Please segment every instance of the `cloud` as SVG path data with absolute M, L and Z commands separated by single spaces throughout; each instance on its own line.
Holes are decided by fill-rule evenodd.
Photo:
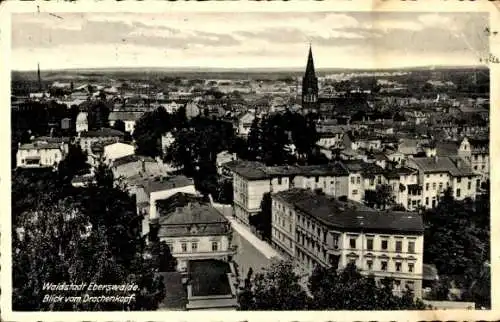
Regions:
M 17 68 L 36 65 L 36 61 L 43 60 L 48 64 L 59 64 L 63 67 L 88 65 L 111 66 L 162 66 L 166 64 L 190 66 L 252 66 L 256 64 L 299 67 L 304 65 L 309 41 L 313 46 L 316 66 L 321 67 L 365 67 L 384 60 L 384 64 L 400 65 L 401 61 L 419 63 L 424 60 L 447 63 L 452 59 L 467 61 L 470 65 L 473 59 L 488 50 L 488 40 L 482 31 L 489 16 L 482 14 L 346 13 L 315 12 L 311 13 L 166 13 L 155 14 L 114 13 L 60 13 L 62 19 L 46 14 L 13 14 L 12 43 Z M 51 57 L 60 56 L 65 58 L 51 61 Z

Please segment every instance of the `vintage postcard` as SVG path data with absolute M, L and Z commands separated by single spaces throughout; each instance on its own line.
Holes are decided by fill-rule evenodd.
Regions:
M 258 321 L 395 320 L 498 320 L 498 222 L 492 215 L 497 204 L 498 180 L 495 169 L 495 122 L 497 114 L 500 23 L 496 2 L 430 1 L 408 3 L 403 1 L 171 3 L 53 3 L 35 2 L 1 4 L 2 88 L 1 142 L 5 156 L 1 165 L 1 314 L 3 320 L 81 320 Z

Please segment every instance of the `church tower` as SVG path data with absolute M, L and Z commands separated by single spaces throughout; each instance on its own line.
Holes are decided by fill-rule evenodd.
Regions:
M 315 74 L 314 64 L 311 45 L 309 51 L 306 69 L 304 76 L 302 80 L 302 108 L 309 110 L 318 108 L 318 79 Z
M 37 67 L 37 73 L 38 85 L 38 89 L 41 93 L 42 89 L 42 85 L 40 69 L 40 65 L 38 62 Z

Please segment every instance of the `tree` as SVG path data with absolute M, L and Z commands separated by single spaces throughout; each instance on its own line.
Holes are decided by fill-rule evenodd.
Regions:
M 307 295 L 299 282 L 299 276 L 295 273 L 291 262 L 280 261 L 274 263 L 262 272 L 257 273 L 254 278 L 251 286 L 247 285 L 240 294 L 239 299 L 241 309 L 270 310 L 303 310 L 307 308 Z M 247 276 L 248 281 L 251 276 Z
M 424 250 L 424 262 L 435 264 L 440 276 L 447 276 L 456 285 L 468 290 L 475 280 L 480 279 L 481 267 L 489 261 L 489 247 L 490 233 L 486 218 L 490 217 L 489 203 L 478 198 L 477 202 L 463 201 L 458 201 L 453 198 L 451 189 L 447 189 L 436 207 L 422 212 L 425 226 L 424 239 L 426 243 Z
M 63 181 L 68 182 L 72 179 L 74 175 L 83 173 L 89 170 L 90 166 L 87 162 L 88 158 L 86 152 L 82 151 L 81 147 L 71 143 L 68 147 L 68 153 L 64 159 L 59 163 L 58 168 L 58 172 Z
M 309 288 L 312 294 L 311 309 L 322 310 L 387 310 L 420 309 L 424 308 L 424 304 L 419 301 L 414 301 L 413 296 L 407 291 L 400 297 L 393 294 L 392 280 L 383 280 L 380 286 L 377 285 L 373 277 L 365 277 L 359 272 L 354 264 L 348 264 L 343 270 L 339 271 L 333 268 L 316 267 L 309 280 Z
M 160 267 L 160 263 L 148 259 L 145 244 L 141 234 L 142 217 L 137 215 L 135 201 L 128 194 L 113 187 L 112 171 L 101 165 L 96 171 L 96 183 L 88 188 L 78 189 L 61 185 L 55 190 L 38 190 L 38 195 L 47 196 L 38 199 L 45 201 L 32 203 L 29 208 L 22 208 L 23 202 L 16 200 L 17 207 L 13 207 L 13 217 L 17 218 L 13 223 L 13 306 L 15 310 L 155 310 L 164 296 L 164 286 L 157 272 Z M 98 284 L 117 284 L 130 283 L 138 285 L 139 289 L 133 293 L 136 300 L 130 303 L 44 303 L 43 298 L 46 293 L 42 288 L 45 282 L 75 284 L 94 282 Z M 39 180 L 34 176 L 23 180 Z M 13 185 L 18 185 L 21 178 L 17 178 Z M 161 247 L 159 254 L 167 254 Z M 95 291 L 93 295 L 103 295 Z M 168 255 L 164 260 L 169 261 Z
M 247 145 L 248 149 L 247 154 L 247 158 L 254 161 L 262 159 L 262 148 L 263 136 L 262 129 L 260 125 L 260 119 L 256 117 L 252 122 L 248 136 Z
M 116 120 L 113 125 L 113 129 L 123 132 L 127 131 L 126 130 L 125 123 L 123 120 Z
M 144 113 L 137 121 L 134 129 L 133 136 L 137 145 L 136 153 L 142 155 L 153 157 L 160 156 L 162 153 L 160 143 L 162 135 L 174 128 L 173 118 L 166 112 L 165 108 L 161 106 L 154 111 Z

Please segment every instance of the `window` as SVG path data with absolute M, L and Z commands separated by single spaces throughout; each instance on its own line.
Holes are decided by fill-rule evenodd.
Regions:
M 414 264 L 412 263 L 408 263 L 408 272 L 410 272 L 410 273 L 414 271 Z
M 436 185 L 435 181 L 432 185 L 432 189 L 435 190 L 436 190 Z
M 351 177 L 351 184 L 355 184 L 355 177 Z M 477 170 L 477 169 L 476 168 L 476 170 Z
M 181 246 L 182 252 L 187 252 L 187 244 L 186 243 L 182 243 Z
M 387 271 L 387 263 L 388 265 L 387 261 L 381 261 L 381 270 L 383 271 Z
M 374 179 L 370 179 L 369 183 L 370 182 L 369 184 L 371 185 L 374 185 Z
M 429 189 L 429 183 L 426 183 L 426 191 L 430 190 Z
M 427 196 L 425 199 L 425 205 L 428 206 L 429 204 L 429 199 Z
M 428 174 L 427 173 L 426 178 L 429 178 L 431 176 Z
M 476 170 L 478 170 L 478 166 L 476 164 L 474 167 L 474 170 L 478 171 Z
M 456 191 L 456 197 L 460 197 L 461 193 L 461 191 L 462 190 L 458 189 Z
M 373 261 L 371 260 L 367 260 L 367 268 L 368 270 L 372 270 L 373 266 Z
M 191 247 L 192 245 L 191 249 L 192 247 L 192 252 L 197 252 L 197 242 L 192 242 Z
M 396 252 L 402 252 L 402 241 L 398 240 L 397 242 L 396 240 Z
M 360 184 L 361 180 L 361 179 L 358 175 L 357 180 L 357 184 Z
M 413 241 L 409 241 L 408 244 L 408 253 L 410 253 L 414 254 L 415 252 L 415 242 Z
M 358 194 L 358 190 L 353 190 L 352 193 L 352 195 L 357 195 Z
M 217 241 L 213 241 L 212 244 L 212 251 L 218 251 L 218 243 Z
M 280 177 L 278 177 L 278 184 L 281 185 L 282 183 L 282 178 Z
M 372 238 L 368 238 L 367 241 L 367 250 L 373 250 L 373 240 Z
M 402 266 L 401 262 L 396 262 L 395 264 L 396 272 L 400 272 L 401 270 L 401 264 Z
M 356 249 L 356 238 L 350 238 L 349 242 L 350 248 L 354 249 L 355 247 Z
M 457 179 L 457 183 L 461 183 L 461 177 L 458 177 Z
M 318 183 L 319 182 L 319 178 L 317 175 L 315 178 L 315 182 Z
M 480 189 L 480 179 L 477 179 L 476 182 L 476 191 L 479 191 Z
M 388 241 L 386 240 L 382 240 L 381 243 L 381 249 L 383 250 L 387 250 L 388 248 Z
M 441 181 L 439 184 L 439 191 L 442 191 L 443 187 L 443 183 Z
M 472 183 L 469 179 L 468 185 L 468 189 L 471 190 L 472 186 Z

